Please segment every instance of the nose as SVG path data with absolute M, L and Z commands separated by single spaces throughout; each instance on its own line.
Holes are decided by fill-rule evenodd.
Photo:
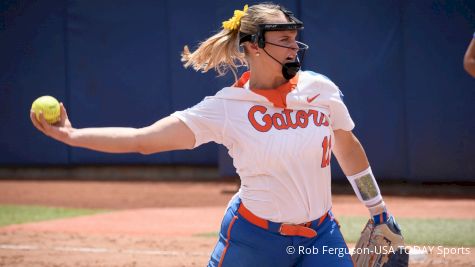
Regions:
M 288 58 L 292 60 L 294 60 L 297 56 L 299 49 L 299 48 L 298 44 L 294 42 L 295 43 L 293 43 L 288 47 L 289 51 Z
M 299 48 L 298 44 L 297 42 L 293 42 L 289 48 L 290 49 L 296 53 L 298 52 Z
M 297 46 L 296 42 L 295 44 L 289 47 L 288 47 L 290 51 L 288 52 L 290 52 L 288 57 L 292 59 L 295 59 L 295 56 L 296 58 L 299 50 L 298 44 Z

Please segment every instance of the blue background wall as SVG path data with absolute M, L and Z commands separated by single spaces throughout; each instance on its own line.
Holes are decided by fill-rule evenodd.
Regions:
M 64 102 L 75 127 L 112 126 L 143 127 L 173 112 L 193 105 L 233 81 L 232 75 L 217 79 L 215 73 L 202 74 L 182 68 L 179 55 L 184 45 L 194 47 L 220 27 L 221 21 L 228 19 L 235 9 L 242 9 L 242 4 L 231 1 L 133 1 L 129 0 L 75 1 L 44 0 L 40 1 L 7 1 L 0 2 L 0 152 L 0 166 L 96 164 L 193 164 L 220 165 L 224 174 L 232 171 L 226 152 L 215 144 L 207 144 L 193 151 L 179 151 L 146 156 L 135 154 L 114 155 L 67 147 L 42 135 L 33 128 L 28 117 L 31 102 L 40 95 L 53 95 Z M 357 125 L 354 131 L 364 145 L 377 177 L 432 181 L 458 180 L 475 182 L 475 80 L 463 72 L 462 59 L 475 28 L 475 1 L 329 1 L 277 1 L 293 11 L 306 24 L 300 39 L 311 46 L 306 56 L 304 67 L 329 76 L 339 86 L 345 95 L 344 99 Z M 333 167 L 336 178 L 342 175 L 335 161 Z

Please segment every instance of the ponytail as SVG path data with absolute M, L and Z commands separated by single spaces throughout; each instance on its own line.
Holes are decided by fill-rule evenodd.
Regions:
M 235 10 L 234 15 L 230 20 L 223 22 L 223 29 L 219 32 L 200 43 L 199 47 L 194 52 L 190 52 L 188 46 L 185 46 L 181 56 L 182 56 L 181 60 L 184 64 L 185 68 L 192 66 L 194 70 L 205 73 L 211 69 L 214 69 L 218 74 L 218 76 L 224 76 L 230 69 L 237 81 L 237 69 L 241 66 L 247 66 L 247 62 L 244 53 L 240 52 L 239 45 L 239 29 L 241 17 L 243 17 L 247 11 L 247 4 L 243 11 Z
M 184 64 L 185 69 L 191 66 L 195 70 L 204 73 L 208 72 L 210 69 L 214 69 L 218 74 L 218 76 L 222 76 L 231 70 L 237 82 L 237 68 L 243 66 L 249 66 L 245 57 L 245 53 L 240 51 L 239 44 L 239 32 L 250 35 L 257 33 L 257 28 L 259 24 L 266 23 L 282 13 L 280 6 L 272 3 L 263 3 L 249 7 L 246 5 L 243 10 L 235 10 L 233 17 L 222 23 L 223 29 L 214 35 L 202 42 L 194 52 L 190 52 L 188 46 L 184 47 L 181 60 Z

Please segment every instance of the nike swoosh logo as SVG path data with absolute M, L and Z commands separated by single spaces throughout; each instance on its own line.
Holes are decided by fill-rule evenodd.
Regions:
M 321 94 L 318 94 L 314 96 L 310 98 L 311 97 L 307 97 L 307 102 L 310 103 L 314 101 L 312 100 L 314 100 Z

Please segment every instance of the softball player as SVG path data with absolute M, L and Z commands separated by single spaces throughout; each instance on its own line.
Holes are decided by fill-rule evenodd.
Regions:
M 232 86 L 224 88 L 215 95 L 208 97 L 193 107 L 174 113 L 150 126 L 138 129 L 128 128 L 98 128 L 76 129 L 71 126 L 65 108 L 61 105 L 61 122 L 59 126 L 49 126 L 41 115 L 38 122 L 31 113 L 32 123 L 43 133 L 67 144 L 111 153 L 139 152 L 145 154 L 182 149 L 191 149 L 213 140 L 227 147 L 241 180 L 241 188 L 228 205 L 222 223 L 218 241 L 211 255 L 209 266 L 353 266 L 347 247 L 332 212 L 330 159 L 333 152 L 359 198 L 368 208 L 376 223 L 388 221 L 386 208 L 362 146 L 352 132 L 354 124 L 342 99 L 338 87 L 325 76 L 308 71 L 300 71 L 300 62 L 308 46 L 296 41 L 297 31 L 303 28 L 303 23 L 281 6 L 272 4 L 257 4 L 234 12 L 234 16 L 223 24 L 223 30 L 201 43 L 197 51 L 191 52 L 185 47 L 182 57 L 185 66 L 206 72 L 214 68 L 220 75 L 230 70 L 236 75 L 238 65 L 245 64 L 249 69 Z

